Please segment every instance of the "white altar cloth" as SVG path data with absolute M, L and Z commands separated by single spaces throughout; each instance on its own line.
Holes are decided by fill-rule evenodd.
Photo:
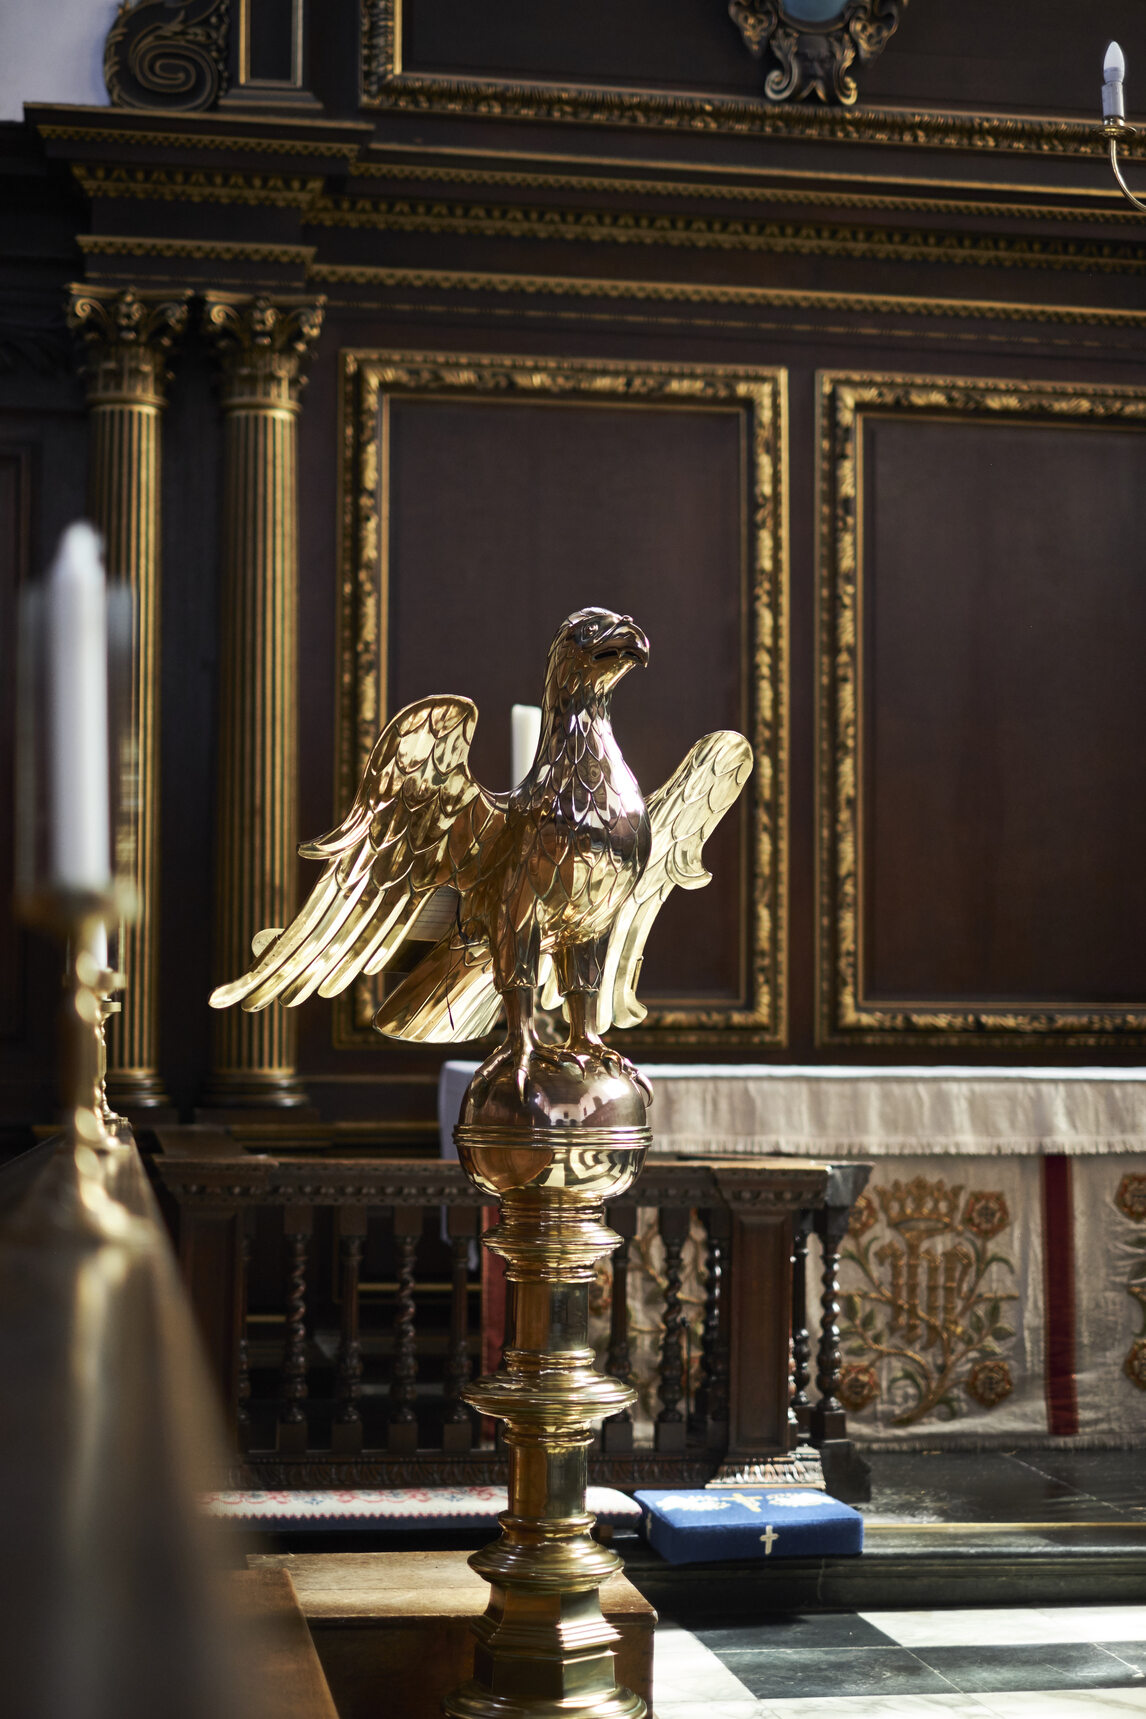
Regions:
M 841 1389 L 853 1437 L 870 1445 L 983 1447 L 1027 1443 L 1137 1444 L 1146 1440 L 1146 1069 L 1109 1069 L 643 1064 L 654 1088 L 652 1151 L 682 1156 L 794 1155 L 875 1160 L 871 1182 L 855 1209 L 840 1268 Z M 439 1096 L 443 1154 L 453 1156 L 452 1129 L 475 1062 L 453 1062 L 443 1068 Z M 649 1307 L 654 1307 L 658 1261 L 654 1215 L 642 1214 L 635 1263 L 648 1256 Z M 818 1267 L 812 1261 L 808 1305 L 814 1321 L 818 1298 Z M 655 1357 L 656 1313 L 647 1332 L 634 1333 Z
M 1146 1069 L 907 1067 L 649 1064 L 641 1066 L 653 1085 L 653 1151 L 685 1156 L 794 1153 L 830 1159 L 909 1155 L 1078 1155 L 1146 1152 Z M 475 1062 L 447 1062 L 438 1091 L 443 1155 L 452 1156 L 452 1129 Z

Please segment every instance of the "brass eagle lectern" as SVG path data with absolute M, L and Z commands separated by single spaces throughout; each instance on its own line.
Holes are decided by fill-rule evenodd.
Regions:
M 598 1371 L 588 1339 L 588 1292 L 596 1261 L 618 1244 L 604 1221 L 604 1202 L 630 1188 L 649 1143 L 647 1081 L 600 1033 L 644 1019 L 634 990 L 650 925 L 674 885 L 697 889 L 708 881 L 700 850 L 752 771 L 751 747 L 739 733 L 717 732 L 699 740 L 668 782 L 645 802 L 620 752 L 610 722 L 611 691 L 630 667 L 648 663 L 648 639 L 630 617 L 588 607 L 561 626 L 549 651 L 538 750 L 527 778 L 510 793 L 490 793 L 470 773 L 468 756 L 478 712 L 467 698 L 438 696 L 409 705 L 390 721 L 375 746 L 353 808 L 337 830 L 300 851 L 326 867 L 291 926 L 258 933 L 252 971 L 213 993 L 212 1004 L 253 1009 L 337 993 L 358 975 L 379 973 L 419 925 L 441 927 L 440 939 L 383 1002 L 374 1023 L 388 1037 L 449 1043 L 488 1034 L 504 1010 L 507 1035 L 480 1066 L 467 1091 L 455 1137 L 461 1162 L 473 1183 L 500 1198 L 501 1220 L 484 1241 L 507 1261 L 514 1325 L 501 1367 L 465 1393 L 474 1409 L 506 1421 L 510 1498 L 500 1537 L 470 1560 L 493 1587 L 489 1607 L 476 1626 L 475 1677 L 446 1699 L 454 1719 L 644 1719 L 644 1702 L 615 1682 L 614 1631 L 600 1612 L 599 1585 L 621 1565 L 615 1554 L 592 1539 L 593 1517 L 585 1511 L 587 1455 L 596 1424 L 632 1403 L 635 1392 Z M 536 994 L 551 1008 L 562 1002 L 570 1029 L 564 1045 L 539 1044 L 533 1025 Z

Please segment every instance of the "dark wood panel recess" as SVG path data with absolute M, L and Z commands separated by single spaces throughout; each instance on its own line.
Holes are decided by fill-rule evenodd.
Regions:
M 869 426 L 866 448 L 866 639 L 865 856 L 868 869 L 867 994 L 873 998 L 1127 1002 L 1142 1000 L 1146 969 L 1146 894 L 1141 881 L 1146 846 L 1146 640 L 1140 498 L 1146 485 L 1146 433 L 883 421 Z
M 481 715 L 471 756 L 479 779 L 498 789 L 509 785 L 509 713 L 512 702 L 540 703 L 548 643 L 567 612 L 594 604 L 632 613 L 652 634 L 651 667 L 628 678 L 615 695 L 614 728 L 646 793 L 666 779 L 696 739 L 715 728 L 743 726 L 746 702 L 742 624 L 744 573 L 741 413 L 736 410 L 403 400 L 390 407 L 389 709 L 437 691 L 461 691 L 476 699 Z M 649 941 L 642 994 L 741 1003 L 744 997 L 740 942 L 743 817 L 730 814 L 711 841 L 706 855 L 721 887 L 674 893 Z

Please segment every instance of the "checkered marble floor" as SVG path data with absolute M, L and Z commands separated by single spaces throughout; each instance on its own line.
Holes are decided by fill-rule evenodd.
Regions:
M 1111 1719 L 1118 1715 L 1146 1716 L 1146 1605 L 902 1612 L 770 1614 L 755 1623 L 688 1630 L 668 1622 L 658 1627 L 654 1679 L 655 1719 L 916 1719 L 944 1715 L 951 1719 Z

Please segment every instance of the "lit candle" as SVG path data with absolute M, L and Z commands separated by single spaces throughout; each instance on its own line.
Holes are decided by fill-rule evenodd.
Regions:
M 1112 41 L 1107 48 L 1103 66 L 1103 79 L 1102 104 L 1104 118 L 1125 118 L 1123 82 L 1125 75 L 1125 60 L 1118 43 Z
M 88 524 L 75 523 L 64 532 L 47 584 L 46 601 L 49 754 L 51 789 L 51 874 L 54 882 L 66 888 L 94 891 L 108 887 L 110 873 L 106 588 L 97 533 Z
M 512 782 L 515 787 L 521 783 L 528 774 L 534 761 L 539 743 L 542 713 L 540 707 L 529 705 L 513 704 L 511 712 L 511 770 Z

